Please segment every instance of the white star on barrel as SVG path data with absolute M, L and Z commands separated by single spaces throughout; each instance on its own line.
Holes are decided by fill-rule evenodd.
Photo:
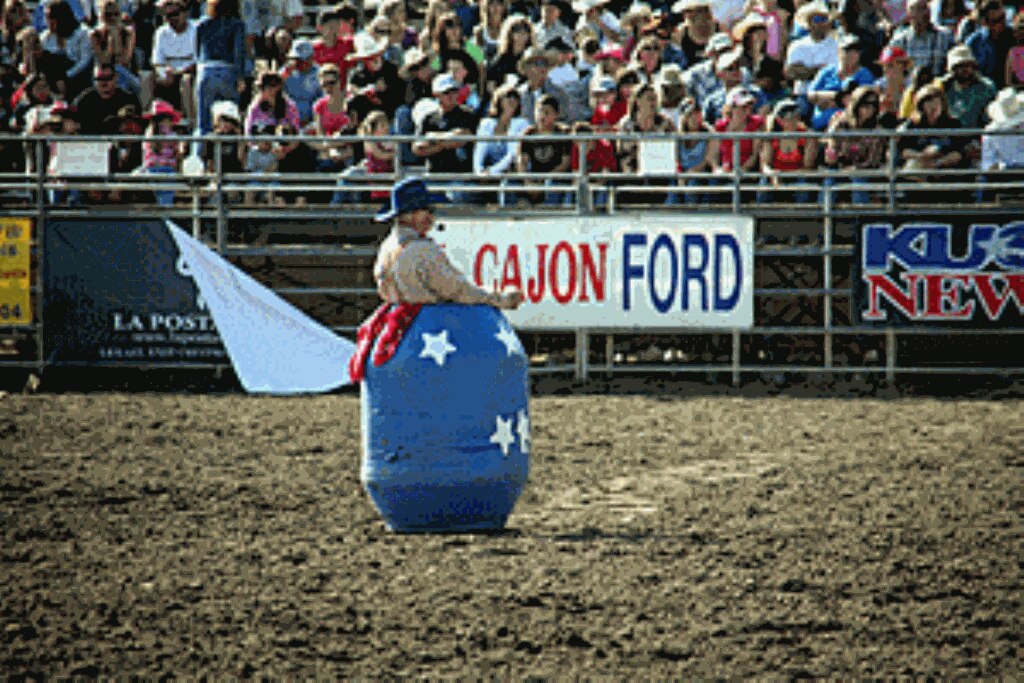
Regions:
M 457 348 L 449 342 L 447 330 L 443 330 L 437 334 L 423 333 L 421 336 L 424 344 L 424 348 L 419 355 L 420 358 L 432 358 L 437 364 L 440 367 L 444 366 L 448 354 L 455 352 Z
M 508 356 L 512 356 L 519 351 L 519 341 L 513 329 L 507 325 L 501 325 L 499 332 L 495 336 L 506 348 Z
M 499 414 L 496 418 L 496 429 L 490 438 L 490 442 L 497 445 L 501 448 L 504 457 L 508 457 L 511 445 L 515 442 L 515 438 L 512 433 L 512 419 L 505 420 Z
M 524 410 L 518 411 L 518 418 L 517 433 L 519 437 L 521 453 L 529 454 L 531 440 L 530 433 L 530 423 L 528 413 Z

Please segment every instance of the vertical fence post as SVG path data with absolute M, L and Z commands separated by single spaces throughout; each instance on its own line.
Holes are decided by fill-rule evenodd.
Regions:
M 585 328 L 579 328 L 576 330 L 575 351 L 575 375 L 577 380 L 584 382 L 588 381 L 589 377 L 589 331 Z
M 35 227 L 35 237 L 37 245 L 37 257 L 36 280 L 39 284 L 36 299 L 37 304 L 36 347 L 37 354 L 36 361 L 36 373 L 41 376 L 43 371 L 46 357 L 44 346 L 44 331 L 45 295 L 43 288 L 42 268 L 45 260 L 43 233 L 47 219 L 47 209 L 48 203 L 45 194 L 44 140 L 36 137 L 33 141 L 33 151 L 36 169 L 36 205 L 37 219 Z
M 823 253 L 824 307 L 823 318 L 824 333 L 823 338 L 823 360 L 825 369 L 831 369 L 833 365 L 833 359 L 832 310 L 833 298 L 831 293 L 833 276 L 832 268 L 833 222 L 833 208 L 834 198 L 832 186 L 826 186 L 824 190 Z
M 886 380 L 890 385 L 894 383 L 895 375 L 895 369 L 897 365 L 896 359 L 897 349 L 895 328 L 889 327 L 885 331 L 886 355 L 886 372 L 885 374 Z
M 614 334 L 607 334 L 605 338 L 606 371 L 610 380 L 614 370 Z
M 889 162 L 887 166 L 888 193 L 887 200 L 887 206 L 890 213 L 895 213 L 896 207 L 896 179 L 897 157 L 898 152 L 897 143 L 897 138 L 894 136 L 889 136 Z
M 731 379 L 733 386 L 739 386 L 740 382 L 741 352 L 741 334 L 739 329 L 734 329 L 732 332 Z
M 226 249 L 227 237 L 227 232 L 223 182 L 222 142 L 219 136 L 215 141 L 214 165 L 216 178 L 215 183 L 216 231 L 216 246 L 217 252 L 223 255 Z
M 732 210 L 733 214 L 739 214 L 741 206 L 740 185 L 740 141 L 733 137 L 733 144 L 731 152 L 732 160 L 733 191 L 732 204 Z
M 580 215 L 590 214 L 593 210 L 592 197 L 589 186 L 589 171 L 584 146 L 584 142 L 576 141 L 577 156 L 579 160 L 576 182 L 577 189 L 576 194 L 577 214 Z M 588 144 L 593 144 L 593 141 L 588 141 Z

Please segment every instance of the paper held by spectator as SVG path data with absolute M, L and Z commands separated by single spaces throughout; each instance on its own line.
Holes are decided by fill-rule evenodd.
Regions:
M 677 171 L 676 144 L 673 140 L 656 140 L 639 142 L 638 157 L 638 172 L 642 175 L 675 175 Z
M 109 156 L 110 142 L 78 141 L 56 143 L 51 163 L 51 172 L 58 176 L 106 176 L 109 171 Z

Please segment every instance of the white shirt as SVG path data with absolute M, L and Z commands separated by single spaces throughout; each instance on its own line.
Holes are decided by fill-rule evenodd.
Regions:
M 164 66 L 178 70 L 183 69 L 194 64 L 197 56 L 196 37 L 196 25 L 194 21 L 189 20 L 183 32 L 178 34 L 169 24 L 165 24 L 158 28 L 154 35 L 152 56 L 151 61 L 154 66 Z
M 812 37 L 809 35 L 790 43 L 785 62 L 786 67 L 796 64 L 802 64 L 808 67 L 820 69 L 825 66 L 838 66 L 838 44 L 834 36 L 830 35 L 821 41 L 814 41 Z M 801 81 L 796 84 L 795 91 L 800 95 L 807 91 L 808 82 Z
M 982 150 L 981 169 L 986 170 L 999 170 L 1009 168 L 1024 168 L 1024 121 L 1021 121 L 1011 127 L 1021 132 L 1017 135 L 983 135 L 982 140 Z M 1004 129 L 1008 127 L 1004 124 L 990 125 L 989 129 Z
M 560 87 L 564 87 L 569 84 L 575 83 L 580 80 L 578 71 L 573 67 L 572 63 L 568 63 L 557 67 L 549 72 L 549 78 L 551 82 Z

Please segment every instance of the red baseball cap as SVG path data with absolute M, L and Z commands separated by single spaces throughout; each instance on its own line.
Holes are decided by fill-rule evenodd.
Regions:
M 882 51 L 877 63 L 882 65 L 886 65 L 896 61 L 911 61 L 906 51 L 898 47 L 887 46 Z

